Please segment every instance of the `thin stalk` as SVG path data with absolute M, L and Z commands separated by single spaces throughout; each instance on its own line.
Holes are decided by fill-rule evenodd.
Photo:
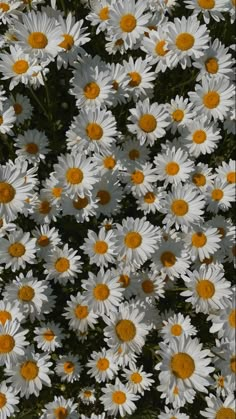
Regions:
M 49 117 L 48 113 L 46 109 L 39 99 L 38 98 L 37 96 L 31 87 L 29 87 L 30 92 L 34 99 L 37 103 L 47 118 L 48 120 L 49 118 Z

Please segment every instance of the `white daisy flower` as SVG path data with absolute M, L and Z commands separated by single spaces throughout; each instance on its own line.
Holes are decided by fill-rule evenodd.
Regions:
M 12 24 L 15 19 L 16 22 L 19 16 L 19 8 L 21 4 L 21 2 L 20 1 L 10 0 L 4 0 L 6 1 L 0 3 L 0 22 L 1 20 L 3 24 Z
M 63 188 L 61 184 L 57 181 L 52 173 L 51 173 L 49 178 L 45 179 L 42 183 L 43 186 L 42 191 L 44 194 L 45 192 L 45 196 L 49 196 L 50 200 L 52 203 L 53 204 L 60 204 L 63 193 Z
M 56 397 L 58 396 L 54 396 L 54 400 L 51 402 L 47 403 L 42 411 L 43 412 L 41 416 L 40 415 L 40 419 L 53 419 L 57 418 L 64 419 L 64 418 L 69 419 L 77 419 L 78 417 L 77 406 L 78 408 L 78 403 L 74 403 L 74 399 L 72 398 L 66 399 L 62 396 Z
M 109 33 L 106 33 L 105 39 L 106 41 L 105 48 L 108 53 L 108 54 L 113 55 L 117 53 L 118 52 L 122 55 L 126 53 L 126 49 L 124 41 L 122 38 L 117 38 L 119 39 L 115 40 L 112 34 L 108 32 Z
M 207 210 L 214 213 L 218 213 L 219 210 L 225 212 L 230 209 L 235 201 L 235 185 L 233 184 L 227 183 L 223 181 L 218 177 L 216 177 L 213 185 L 208 185 L 206 189 L 206 200 Z
M 167 68 L 171 68 L 171 60 L 170 62 L 171 53 L 168 48 L 167 37 L 168 32 L 167 27 L 168 29 L 168 25 L 166 22 L 165 26 L 159 27 L 155 30 L 150 30 L 147 37 L 143 37 L 141 44 L 141 48 L 146 54 L 147 59 L 149 63 L 153 65 L 157 64 L 155 70 L 156 73 L 162 72 L 163 74 Z
M 192 10 L 193 16 L 196 16 L 201 13 L 206 24 L 209 24 L 211 16 L 216 22 L 220 22 L 220 20 L 224 20 L 224 17 L 221 12 L 223 12 L 227 10 L 226 5 L 227 7 L 227 0 L 187 0 L 183 1 L 186 3 L 186 8 Z
M 145 215 L 152 213 L 154 214 L 159 211 L 161 207 L 160 203 L 162 198 L 165 196 L 164 189 L 163 187 L 157 187 L 159 188 L 154 188 L 148 191 L 143 195 L 136 198 L 137 205 L 137 209 L 142 211 Z
M 128 75 L 124 72 L 124 66 L 118 63 L 108 63 L 108 67 L 110 70 L 111 75 L 114 94 L 112 100 L 112 107 L 114 107 L 120 104 L 126 103 L 128 97 L 127 86 L 129 82 L 130 79 Z
M 166 405 L 167 403 L 171 403 L 174 408 L 179 408 L 183 406 L 187 403 L 192 404 L 195 398 L 196 391 L 191 388 L 184 388 L 181 386 L 176 386 L 176 385 L 171 387 L 168 383 L 166 383 L 157 386 L 157 390 L 161 393 L 160 397 L 161 399 L 165 399 Z M 166 410 L 168 409 L 166 406 Z
M 77 254 L 77 250 L 73 250 L 71 247 L 70 249 L 67 243 L 61 248 L 55 246 L 51 252 L 51 253 L 47 255 L 45 259 L 46 263 L 43 265 L 45 269 L 44 272 L 47 276 L 46 275 L 46 279 L 52 279 L 56 282 L 58 282 L 61 284 L 66 284 L 69 280 L 72 284 L 80 271 L 81 273 L 81 266 L 82 264 L 80 260 L 82 258 Z
M 93 230 L 88 230 L 88 238 L 85 238 L 84 243 L 80 248 L 83 252 L 89 256 L 90 260 L 90 264 L 94 263 L 99 267 L 107 267 L 109 263 L 113 263 L 117 254 L 116 243 L 116 237 L 115 233 L 111 230 L 107 231 L 104 227 L 99 230 L 98 236 Z
M 124 368 L 124 373 L 121 375 L 126 379 L 127 383 L 127 384 L 131 391 L 135 394 L 139 394 L 144 395 L 145 390 L 146 391 L 151 389 L 150 388 L 154 382 L 154 380 L 150 377 L 153 377 L 153 374 L 144 372 L 143 370 L 143 366 L 142 364 L 139 368 L 135 366 L 129 369 Z
M 146 301 L 150 302 L 154 302 L 154 301 L 164 297 L 164 289 L 165 283 L 163 278 L 159 273 L 150 271 L 143 271 L 141 272 L 136 274 L 137 284 L 137 292 L 138 298 L 142 300 L 143 299 Z
M 34 338 L 35 343 L 36 341 L 37 348 L 41 349 L 44 352 L 55 352 L 56 348 L 58 348 L 62 347 L 62 340 L 63 340 L 65 336 L 60 326 L 54 322 L 48 322 L 46 323 L 41 323 L 40 327 L 36 327 L 34 330 L 35 337 Z
M 51 252 L 53 248 L 59 244 L 61 244 L 61 239 L 59 235 L 58 230 L 54 227 L 50 228 L 49 225 L 45 224 L 46 225 L 41 225 L 40 227 L 36 227 L 36 229 L 32 231 L 32 235 L 36 238 L 36 243 L 37 249 L 36 247 L 37 256 L 40 258 L 45 259 L 46 256 Z
M 134 401 L 138 400 L 140 396 L 134 395 L 132 391 L 117 378 L 114 384 L 106 384 L 106 386 L 101 389 L 104 394 L 100 398 L 100 400 L 104 406 L 104 410 L 109 412 L 108 414 L 116 415 L 119 413 L 120 416 L 123 417 L 128 413 L 130 415 L 135 411 L 136 407 Z
M 192 171 L 190 180 L 194 186 L 198 187 L 203 193 L 206 189 L 208 185 L 212 185 L 213 183 L 213 179 L 215 178 L 215 174 L 212 174 L 212 168 L 207 165 L 208 164 L 198 163 L 194 168 L 193 173 Z
M 182 313 L 177 313 L 172 316 L 167 320 L 163 320 L 163 324 L 164 324 L 160 332 L 163 338 L 163 341 L 167 343 L 171 341 L 174 338 L 178 338 L 181 336 L 185 336 L 186 338 L 189 336 L 193 336 L 197 334 L 197 329 L 191 324 L 191 320 L 189 316 L 188 315 L 184 317 Z
M 5 364 L 10 365 L 11 363 L 15 364 L 19 358 L 23 356 L 25 352 L 24 346 L 27 346 L 29 342 L 25 341 L 25 336 L 28 332 L 28 329 L 22 330 L 18 321 L 11 321 L 7 320 L 3 326 L 0 322 L 0 364 L 1 366 Z
M 15 123 L 16 119 L 15 112 L 13 106 L 6 107 L 8 106 L 6 104 L 0 112 L 0 133 L 5 134 L 12 135 L 10 136 L 14 135 L 12 129 Z
M 68 353 L 67 355 L 60 355 L 58 360 L 56 362 L 55 370 L 56 374 L 60 377 L 61 381 L 64 382 L 72 383 L 80 380 L 81 372 L 83 368 L 80 363 L 79 358 L 77 355 L 73 355 L 72 353 Z
M 7 386 L 5 381 L 2 381 L 0 385 L 0 411 L 1 419 L 6 419 L 7 417 L 11 418 L 10 417 L 14 416 L 18 409 L 16 406 L 19 402 L 19 397 L 16 396 L 15 391 L 12 387 Z
M 234 388 L 235 388 L 236 381 L 235 383 L 236 377 L 235 378 L 236 369 L 236 353 L 235 342 L 233 341 L 225 341 L 223 340 L 219 342 L 216 341 L 217 346 L 215 347 L 214 348 L 214 353 L 216 354 L 215 361 L 216 368 L 220 370 L 224 377 L 225 376 L 229 376 Z
M 26 120 L 30 119 L 32 115 L 33 108 L 28 97 L 23 95 L 19 93 L 16 93 L 15 97 L 11 94 L 9 98 L 9 102 L 10 106 L 13 106 L 15 113 L 16 119 L 15 124 L 18 125 L 22 124 Z
M 169 185 L 167 184 L 172 184 L 176 185 L 181 182 L 186 183 L 190 176 L 190 174 L 193 170 L 194 164 L 188 157 L 188 153 L 184 152 L 183 149 L 179 148 L 171 147 L 173 148 L 166 148 L 162 153 L 155 155 L 154 162 L 156 166 L 157 179 L 164 182 L 164 186 Z
M 156 74 L 152 71 L 152 67 L 147 63 L 147 60 L 143 60 L 140 56 L 135 61 L 131 55 L 128 61 L 123 61 L 124 71 L 129 77 L 129 82 L 126 88 L 130 101 L 132 98 L 135 102 L 138 99 L 142 100 L 147 97 L 151 97 L 153 92 L 154 85 L 154 81 L 156 78 Z
M 221 396 L 225 398 L 228 396 L 226 395 L 232 394 L 234 391 L 234 386 L 232 385 L 233 383 L 230 378 L 230 376 L 224 376 L 218 373 L 213 375 L 215 382 L 213 385 L 214 388 L 218 397 Z
M 9 234 L 7 239 L 1 239 L 0 248 L 0 258 L 5 264 L 6 269 L 10 267 L 13 272 L 22 268 L 24 269 L 26 267 L 26 263 L 33 264 L 35 263 L 36 242 L 36 238 L 30 238 L 30 233 L 26 233 L 21 230 L 17 230 L 13 233 Z
M 110 216 L 118 212 L 120 208 L 120 202 L 123 196 L 123 190 L 120 185 L 115 174 L 111 175 L 107 174 L 102 176 L 101 180 L 97 183 L 94 189 L 94 194 L 97 200 L 98 208 L 96 212 L 98 216 L 101 214 L 105 216 Z
M 199 225 L 194 225 L 185 231 L 184 237 L 186 251 L 188 252 L 192 260 L 194 260 L 198 257 L 202 261 L 206 258 L 210 258 L 210 256 L 216 252 L 220 247 L 221 238 L 218 229 L 207 225 L 197 224 Z
M 219 418 L 226 418 L 233 419 L 236 415 L 235 401 L 234 396 L 233 394 L 229 394 L 224 401 L 212 394 L 211 393 L 210 397 L 206 397 L 207 407 L 203 412 L 201 409 L 200 414 L 204 417 L 205 417 L 209 419 Z
M 178 419 L 190 419 L 189 415 L 184 414 L 186 413 L 181 413 L 178 408 L 170 409 L 166 406 L 165 407 L 165 412 L 163 411 L 158 415 L 158 419 L 169 419 L 173 418 Z
M 132 167 L 138 163 L 142 164 L 146 162 L 148 158 L 150 151 L 146 144 L 140 145 L 140 141 L 136 139 L 132 139 L 130 137 L 126 138 L 122 145 L 122 149 L 121 156 L 122 166 L 126 169 L 131 166 L 133 166 Z
M 63 217 L 65 215 L 70 215 L 74 217 L 77 223 L 82 223 L 86 221 L 88 222 L 90 218 L 96 215 L 98 206 L 97 204 L 97 200 L 93 197 L 89 195 L 85 195 L 84 198 L 79 197 L 79 196 L 74 199 L 72 199 L 65 195 L 62 196 L 61 205 Z
M 102 348 L 99 352 L 93 351 L 88 362 L 86 363 L 86 367 L 89 368 L 88 373 L 90 376 L 95 378 L 96 382 L 100 383 L 103 382 L 112 380 L 116 376 L 118 372 L 118 366 L 116 362 L 116 358 L 112 352 L 112 351 L 105 349 L 107 348 Z
M 102 176 L 104 175 L 113 174 L 122 168 L 121 156 L 121 152 L 119 148 L 114 146 L 109 151 L 105 152 L 102 151 L 98 153 L 94 153 L 93 158 L 97 165 Z
M 145 195 L 148 191 L 152 190 L 152 189 L 158 178 L 157 174 L 157 170 L 155 167 L 153 168 L 151 163 L 139 164 L 137 163 L 134 167 L 130 168 L 127 173 L 122 173 L 122 181 L 126 183 L 125 189 L 128 193 L 131 192 L 135 196 Z
M 23 323 L 25 318 L 25 317 L 21 310 L 18 302 L 16 301 L 13 303 L 9 301 L 0 300 L 0 323 L 4 326 L 6 322 L 7 321 Z
M 217 176 L 222 179 L 223 183 L 224 181 L 231 184 L 234 183 L 236 183 L 236 161 L 232 159 L 230 159 L 228 163 L 227 161 L 222 161 L 222 164 L 215 169 L 217 173 Z
M 0 219 L 0 237 L 4 237 L 8 232 L 10 232 L 14 231 L 17 227 L 15 223 L 11 223 L 7 222 L 6 221 L 4 217 L 3 217 L 1 218 Z
M 59 214 L 59 208 L 54 201 L 53 203 L 51 197 L 49 193 L 42 190 L 40 190 L 39 195 L 35 194 L 35 199 L 33 202 L 29 201 L 31 209 L 30 214 L 30 218 L 32 218 L 36 223 L 40 225 L 43 224 L 50 224 L 52 220 L 53 221 L 56 221 Z
M 23 159 L 27 159 L 30 163 L 35 164 L 39 163 L 40 160 L 44 160 L 46 155 L 49 151 L 48 144 L 49 146 L 49 142 L 44 132 L 41 132 L 36 129 L 26 130 L 23 135 L 19 134 L 15 140 L 14 146 L 17 148 L 16 153 L 19 157 Z
M 189 103 L 188 99 L 184 99 L 182 96 L 176 95 L 175 99 L 171 99 L 170 103 L 166 104 L 166 110 L 168 111 L 171 122 L 171 132 L 175 134 L 177 130 L 181 132 L 181 129 L 186 125 L 193 120 L 195 116 L 195 112 L 193 109 L 193 104 Z
M 93 310 L 89 310 L 87 305 L 82 294 L 78 292 L 76 296 L 71 295 L 70 300 L 71 301 L 67 301 L 67 306 L 66 311 L 63 315 L 69 322 L 69 328 L 76 331 L 85 332 L 88 330 L 88 326 L 94 329 L 94 326 L 97 322 L 98 315 L 93 312 Z
M 104 32 L 106 31 L 108 25 L 108 21 L 110 12 L 111 1 L 109 0 L 100 0 L 96 2 L 91 2 L 90 6 L 91 10 L 86 17 L 87 20 L 90 21 L 92 26 L 97 26 L 96 30 L 96 34 L 99 34 L 101 31 Z

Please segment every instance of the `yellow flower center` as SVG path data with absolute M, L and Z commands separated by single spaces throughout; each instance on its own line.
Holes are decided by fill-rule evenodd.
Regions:
M 16 103 L 13 105 L 14 110 L 16 115 L 18 115 L 22 113 L 23 109 L 21 105 L 22 104 Z
M 16 61 L 12 67 L 13 72 L 15 72 L 17 74 L 21 74 L 26 73 L 29 67 L 29 65 L 27 61 L 22 59 L 17 61 Z
M 45 34 L 41 32 L 32 32 L 28 37 L 28 44 L 34 49 L 43 49 L 47 46 L 48 42 L 48 40 Z
M 80 319 L 83 319 L 87 317 L 89 313 L 88 310 L 88 306 L 77 305 L 74 311 L 76 317 Z
M 222 190 L 220 189 L 214 189 L 213 191 L 212 189 L 211 195 L 212 199 L 216 201 L 220 201 L 223 198 L 224 194 Z
M 173 373 L 177 378 L 184 379 L 191 377 L 195 370 L 195 365 L 194 361 L 192 357 L 186 353 L 181 353 L 181 352 L 172 356 L 171 363 L 171 369 Z
M 66 178 L 67 182 L 73 185 L 78 184 L 80 184 L 82 181 L 84 176 L 82 171 L 78 168 L 71 168 L 67 170 L 66 174 Z
M 235 7 L 236 5 L 236 0 L 231 0 L 231 2 Z
M 213 9 L 215 5 L 215 0 L 198 0 L 198 4 L 201 8 L 206 9 Z
M 3 118 L 0 114 L 0 124 L 1 126 L 3 122 Z
M 170 176 L 173 176 L 177 174 L 178 173 L 180 169 L 179 165 L 175 162 L 171 161 L 173 162 L 169 162 L 165 167 L 165 169 L 166 173 Z
M 94 296 L 96 300 L 102 301 L 106 300 L 109 296 L 110 295 L 110 291 L 107 285 L 105 284 L 98 284 L 93 290 L 93 296 Z
M 10 8 L 10 7 L 7 3 L 1 2 L 0 3 L 0 10 L 1 8 L 3 12 L 7 12 Z
M 87 390 L 84 391 L 84 396 L 87 398 L 91 397 L 92 393 L 91 391 Z
M 37 154 L 39 150 L 38 145 L 34 143 L 29 143 L 25 145 L 25 150 L 30 154 Z
M 131 231 L 133 232 L 128 232 L 125 237 L 124 240 L 125 245 L 129 248 L 134 249 L 140 246 L 142 242 L 142 236 L 137 232 Z
M 3 326 L 7 320 L 12 320 L 12 317 L 10 312 L 3 310 L 1 311 L 0 312 L 0 322 Z
M 94 99 L 98 97 L 100 92 L 100 88 L 97 83 L 93 82 L 91 82 L 87 84 L 86 85 L 84 88 L 84 96 L 88 99 Z
M 130 160 L 135 160 L 139 158 L 140 157 L 140 153 L 139 150 L 135 149 L 129 151 L 129 156 Z
M 149 279 L 147 279 L 143 281 L 141 285 L 144 292 L 148 294 L 153 292 L 154 290 L 154 285 L 152 281 Z
M 10 202 L 14 199 L 16 191 L 15 190 L 12 186 L 12 185 L 6 182 L 0 182 L 0 204 L 6 204 Z
M 171 334 L 175 336 L 180 336 L 182 333 L 182 326 L 178 324 L 176 324 L 172 326 L 171 329 Z
M 138 384 L 142 382 L 142 380 L 143 380 L 141 375 L 137 372 L 133 373 L 132 373 L 130 377 L 130 379 L 134 384 Z
M 174 121 L 179 122 L 183 120 L 184 116 L 184 112 L 180 109 L 176 109 L 172 114 L 172 117 Z
M 1 409 L 5 406 L 7 402 L 7 399 L 5 395 L 6 394 L 0 393 L 0 409 Z
M 226 407 L 221 407 L 216 414 L 215 419 L 236 419 L 236 414 L 234 410 L 230 408 Z
M 144 180 L 145 176 L 144 176 L 143 172 L 136 170 L 138 171 L 134 171 L 131 175 L 131 181 L 135 184 L 142 184 Z
M 215 91 L 211 91 L 207 93 L 206 93 L 203 98 L 203 102 L 205 106 L 209 109 L 213 109 L 217 107 L 219 105 L 220 101 L 220 95 Z
M 108 19 L 109 19 L 109 7 L 107 6 L 103 8 L 102 8 L 99 13 L 99 15 L 100 19 L 104 21 Z
M 151 114 L 145 114 L 141 116 L 138 123 L 139 127 L 145 132 L 148 133 L 152 132 L 156 129 L 157 125 L 157 122 L 155 117 Z
M 236 183 L 236 173 L 235 171 L 233 172 L 229 172 L 227 175 L 227 181 L 230 183 Z
M 104 167 L 107 169 L 111 170 L 115 167 L 116 163 L 116 161 L 112 156 L 108 156 L 104 158 L 103 163 Z
M 106 371 L 109 367 L 110 364 L 108 359 L 104 358 L 100 358 L 97 362 L 96 366 L 99 371 Z
M 203 247 L 207 242 L 207 238 L 205 234 L 201 232 L 197 232 L 193 234 L 192 237 L 191 242 L 192 240 L 192 245 L 198 248 Z
M 224 387 L 224 377 L 222 376 L 221 375 L 218 379 L 218 386 L 222 388 Z
M 155 51 L 157 55 L 161 56 L 165 56 L 167 53 L 169 51 L 164 49 L 164 48 L 166 44 L 166 41 L 164 40 L 160 40 L 162 41 L 157 42 L 155 47 Z
M 98 254 L 105 254 L 107 252 L 108 248 L 108 246 L 106 242 L 104 241 L 97 241 L 94 245 L 94 252 Z
M 14 338 L 11 335 L 7 334 L 3 334 L 5 335 L 0 335 L 0 354 L 10 353 L 13 349 L 15 346 L 15 342 Z
M 99 204 L 101 205 L 105 205 L 109 203 L 111 199 L 111 196 L 109 192 L 105 190 L 101 190 L 97 192 L 97 196 L 99 199 Z
M 121 320 L 116 324 L 115 329 L 116 333 L 118 337 L 121 341 L 126 342 L 130 341 L 134 339 L 136 335 L 136 328 L 133 322 L 129 320 Z
M 137 87 L 141 83 L 142 79 L 141 75 L 137 72 L 131 72 L 127 74 L 130 76 L 131 80 L 129 82 L 129 86 L 133 87 Z
M 121 39 L 117 39 L 115 43 L 115 46 L 122 46 L 124 43 L 123 39 L 119 38 Z
M 218 60 L 215 58 L 211 58 L 207 59 L 205 63 L 205 67 L 208 73 L 212 74 L 216 74 L 218 71 L 219 66 L 218 64 Z
M 156 197 L 154 193 L 152 192 L 147 192 L 144 196 L 144 202 L 148 204 L 151 204 L 155 202 Z
M 207 135 L 206 135 L 205 131 L 201 130 L 198 130 L 194 132 L 192 136 L 192 141 L 197 144 L 202 144 L 207 139 Z
M 52 195 L 56 198 L 62 197 L 61 196 L 62 192 L 62 188 L 60 187 L 55 187 L 53 188 L 52 189 Z
M 115 391 L 112 395 L 112 399 L 113 403 L 120 405 L 125 403 L 127 398 L 126 399 L 126 394 L 124 392 L 120 391 Z
M 179 199 L 172 201 L 171 208 L 172 212 L 177 216 L 183 216 L 187 213 L 189 208 L 188 204 L 185 200 Z
M 103 130 L 101 126 L 99 124 L 95 123 L 89 123 L 86 128 L 86 132 L 88 136 L 91 140 L 96 140 L 96 141 L 101 139 L 103 135 Z
M 136 27 L 136 23 L 137 23 L 135 16 L 134 16 L 131 14 L 125 14 L 127 15 L 123 15 L 119 23 L 120 23 L 120 27 L 123 32 L 125 32 L 129 33 L 133 31 Z
M 232 356 L 234 357 L 231 357 L 230 362 L 230 367 L 232 371 L 232 372 L 236 373 L 236 356 Z
M 73 200 L 73 204 L 74 208 L 80 210 L 84 208 L 88 205 L 89 202 L 87 197 L 81 198 L 79 197 L 75 200 Z
M 120 275 L 118 282 L 120 282 L 124 288 L 127 288 L 129 286 L 130 282 L 130 277 L 127 275 L 124 274 Z
M 55 409 L 54 410 L 54 415 L 55 419 L 66 419 L 68 416 L 68 411 L 65 407 L 61 406 Z
M 44 247 L 48 246 L 50 241 L 49 242 L 49 238 L 45 235 L 41 235 L 37 240 L 37 244 L 42 247 Z
M 72 36 L 68 34 L 63 34 L 63 38 L 64 38 L 62 42 L 59 45 L 60 47 L 65 49 L 66 50 L 71 50 L 71 48 L 72 48 L 74 44 L 74 40 L 73 36 Z
M 45 333 L 44 331 L 43 337 L 45 340 L 50 342 L 51 341 L 54 339 L 55 335 L 53 331 L 49 329 L 49 331 L 48 329 Z
M 195 38 L 190 34 L 185 32 L 180 34 L 176 37 L 175 43 L 178 49 L 182 51 L 186 51 L 192 48 L 195 42 Z
M 214 284 L 210 281 L 206 279 L 201 279 L 203 280 L 199 280 L 196 286 L 196 290 L 199 296 L 200 297 L 204 299 L 210 299 L 215 293 L 215 288 Z
M 42 201 L 40 204 L 39 208 L 39 212 L 42 214 L 46 214 L 50 213 L 51 209 L 50 203 L 49 202 L 45 200 L 46 201 Z
M 225 235 L 225 231 L 223 227 L 218 227 L 218 232 L 220 235 L 222 239 Z
M 27 302 L 32 300 L 33 299 L 35 295 L 35 291 L 34 290 L 31 286 L 25 285 L 20 288 L 18 292 L 18 298 L 23 301 Z
M 176 257 L 173 253 L 169 251 L 164 251 L 166 252 L 163 252 L 160 258 L 163 266 L 168 268 L 173 266 L 176 262 Z
M 232 328 L 236 328 L 236 311 L 235 309 L 231 311 L 228 318 L 229 323 Z
M 8 249 L 8 253 L 13 257 L 20 257 L 24 255 L 26 250 L 24 245 L 23 244 L 19 242 L 20 243 L 15 243 L 10 245 Z
M 199 187 L 204 186 L 206 183 L 206 178 L 203 174 L 199 173 L 195 173 L 192 177 L 192 180 L 195 185 Z
M 72 373 L 74 371 L 75 367 L 73 363 L 74 362 L 68 361 L 64 363 L 63 367 L 64 371 L 68 374 Z
M 70 267 L 70 261 L 66 258 L 62 257 L 58 259 L 57 260 L 54 265 L 55 269 L 60 273 L 63 273 L 67 271 Z
M 114 90 L 118 91 L 119 85 L 117 81 L 115 79 L 112 84 Z

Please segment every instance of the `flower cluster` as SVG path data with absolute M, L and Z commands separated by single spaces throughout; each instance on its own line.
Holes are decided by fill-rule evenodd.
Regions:
M 235 18 L 235 0 L 84 0 L 78 1 L 6 0 L 0 3 L 0 150 L 3 157 L 0 166 L 0 371 L 0 418 L 81 419 L 133 418 L 144 419 L 151 416 L 160 419 L 235 419 L 236 415 L 233 392 L 235 388 L 236 290 L 232 278 L 236 255 L 234 218 L 236 170 L 232 153 L 235 122 L 234 44 L 229 40 Z

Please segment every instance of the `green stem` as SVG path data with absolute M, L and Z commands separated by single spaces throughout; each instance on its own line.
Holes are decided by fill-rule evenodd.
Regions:
M 49 118 L 49 117 L 48 113 L 46 109 L 39 99 L 38 98 L 35 93 L 31 87 L 29 87 L 31 94 L 32 95 L 34 99 L 37 103 L 47 118 L 48 120 Z
M 47 84 L 46 79 L 43 73 L 42 72 L 42 77 L 44 81 L 44 85 L 46 94 L 46 98 L 48 109 L 48 116 L 51 123 L 53 120 L 52 112 L 51 111 L 52 107 L 50 97 L 48 88 Z

